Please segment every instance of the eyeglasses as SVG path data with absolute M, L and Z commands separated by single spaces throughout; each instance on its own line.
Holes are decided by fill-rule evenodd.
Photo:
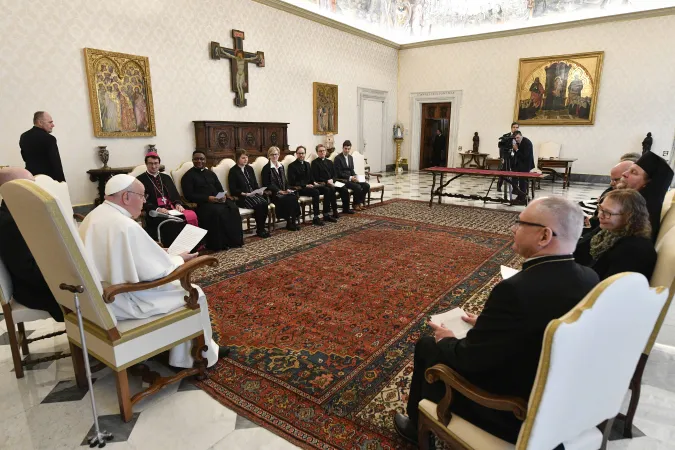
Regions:
M 550 229 L 553 236 L 557 236 L 557 233 L 554 231 L 549 227 L 545 225 L 531 222 L 523 221 L 519 219 L 516 219 L 514 225 L 516 229 L 520 226 L 522 225 L 531 226 Z
M 606 210 L 601 207 L 598 207 L 598 215 L 599 217 L 602 216 L 610 218 L 614 216 L 620 216 L 625 214 L 623 213 L 613 213 Z
M 305 155 L 305 153 L 303 152 L 296 152 L 296 153 L 297 156 L 301 155 Z
M 149 194 L 145 194 L 139 193 L 132 191 L 126 191 L 129 193 L 135 194 L 143 198 L 145 202 L 149 197 Z

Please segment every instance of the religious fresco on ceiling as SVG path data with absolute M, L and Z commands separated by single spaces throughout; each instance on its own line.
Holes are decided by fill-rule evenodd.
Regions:
M 368 25 L 369 31 L 390 38 L 397 36 L 411 36 L 420 39 L 458 36 L 545 24 L 625 13 L 643 10 L 675 6 L 675 1 L 627 0 L 285 0 L 302 7 L 310 6 L 338 20 L 343 19 L 353 25 L 358 23 Z

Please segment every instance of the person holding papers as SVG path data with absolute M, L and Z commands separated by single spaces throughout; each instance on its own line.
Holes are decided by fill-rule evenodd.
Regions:
M 315 183 L 321 186 L 325 186 L 335 192 L 336 188 L 339 192 L 344 214 L 354 214 L 355 212 L 349 208 L 350 195 L 346 186 L 342 183 L 336 181 L 336 174 L 334 165 L 332 161 L 326 157 L 326 147 L 319 143 L 316 147 L 318 157 L 311 163 L 311 173 Z M 337 204 L 335 201 L 332 205 L 334 218 L 338 218 Z M 335 199 L 334 193 L 332 198 Z
M 237 206 L 230 196 L 226 195 L 222 185 L 215 174 L 205 168 L 206 157 L 202 151 L 194 151 L 192 157 L 193 167 L 186 172 L 182 178 L 181 183 L 184 197 L 189 202 L 198 204 L 196 210 L 201 228 L 208 230 L 205 240 L 206 248 L 214 251 L 243 246 L 243 233 L 241 217 Z
M 195 212 L 185 208 L 171 177 L 159 171 L 161 160 L 157 152 L 148 152 L 145 157 L 146 172 L 136 178 L 143 183 L 147 197 L 143 209 L 146 213 L 144 220 L 145 231 L 155 240 L 160 240 L 165 247 L 170 246 L 186 224 L 198 226 L 198 220 Z M 162 226 L 160 230 L 162 236 L 158 236 L 158 227 L 166 218 L 149 216 L 150 210 L 162 214 L 175 214 L 183 221 L 171 221 Z
M 583 213 L 580 207 L 561 197 L 549 197 L 532 201 L 521 214 L 512 228 L 514 235 L 513 250 L 526 259 L 520 272 L 497 284 L 490 293 L 480 316 L 467 315 L 461 320 L 473 326 L 464 339 L 458 339 L 452 329 L 429 323 L 433 336 L 422 337 L 416 344 L 414 354 L 414 367 L 407 406 L 407 416 L 397 413 L 394 419 L 396 431 L 408 441 L 417 442 L 418 403 L 424 398 L 437 402 L 445 395 L 445 385 L 439 382 L 432 384 L 426 382 L 424 376 L 426 369 L 437 364 L 445 364 L 475 385 L 493 394 L 513 396 L 528 400 L 535 378 L 540 356 L 544 331 L 550 321 L 567 313 L 599 282 L 598 275 L 591 269 L 577 264 L 571 256 L 582 230 Z M 512 413 L 485 408 L 469 400 L 454 390 L 452 396 L 451 411 L 467 421 L 508 442 L 515 443 L 522 423 Z
M 235 197 L 237 205 L 242 208 L 253 209 L 257 229 L 256 233 L 258 237 L 265 238 L 271 237 L 269 233 L 265 228 L 268 213 L 268 201 L 264 194 L 270 192 L 258 186 L 254 170 L 248 163 L 248 155 L 246 150 L 240 148 L 235 151 L 235 160 L 237 164 L 230 169 L 228 180 L 229 187 L 231 195 Z
M 277 216 L 283 218 L 286 222 L 286 229 L 290 231 L 299 231 L 298 218 L 300 214 L 300 208 L 296 192 L 289 187 L 288 179 L 283 166 L 279 163 L 280 149 L 275 146 L 271 146 L 268 151 L 269 163 L 262 168 L 261 178 L 262 183 L 271 193 L 271 200 L 275 205 Z
M 142 183 L 131 175 L 121 174 L 110 178 L 105 187 L 105 201 L 86 216 L 79 228 L 79 233 L 85 247 L 92 260 L 104 286 L 123 283 L 136 283 L 156 280 L 169 274 L 185 262 L 194 258 L 196 254 L 183 253 L 172 257 L 155 242 L 136 221 L 142 211 L 146 193 Z M 117 319 L 144 319 L 155 315 L 167 313 L 185 305 L 186 292 L 178 280 L 156 288 L 116 295 L 114 301 L 107 306 Z M 207 302 L 203 292 L 199 289 L 200 318 L 207 348 L 204 352 L 209 367 L 215 364 L 218 358 L 226 355 L 226 347 L 221 351 L 213 340 Z M 188 368 L 193 366 L 194 360 L 191 354 L 192 341 L 188 341 L 171 349 L 168 362 L 173 367 Z
M 365 199 L 370 189 L 370 185 L 363 179 L 359 179 L 354 170 L 354 162 L 350 152 L 352 145 L 350 141 L 346 140 L 343 144 L 343 149 L 342 153 L 336 156 L 334 162 L 336 175 L 338 180 L 344 183 L 347 188 L 352 190 L 353 198 L 353 209 L 358 211 L 365 210 Z

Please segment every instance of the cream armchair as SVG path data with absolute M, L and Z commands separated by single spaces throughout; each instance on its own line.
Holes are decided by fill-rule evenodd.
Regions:
M 188 202 L 185 198 L 183 192 L 181 181 L 184 174 L 193 167 L 194 167 L 193 163 L 190 161 L 182 163 L 176 170 L 172 170 L 170 174 L 172 178 L 178 192 L 183 202 L 188 208 L 193 209 L 198 206 L 194 203 Z
M 8 205 L 17 212 L 13 215 L 54 296 L 64 311 L 67 334 L 70 344 L 77 385 L 84 388 L 87 384 L 78 323 L 73 294 L 63 289 L 66 285 L 75 286 L 83 292 L 79 296 L 88 350 L 91 354 L 115 372 L 120 410 L 123 420 L 127 422 L 132 418 L 134 404 L 165 386 L 191 375 L 205 376 L 206 362 L 201 353 L 206 343 L 199 315 L 198 290 L 189 281 L 194 270 L 205 265 L 217 265 L 217 260 L 212 257 L 200 257 L 187 262 L 166 277 L 150 282 L 109 286 L 103 289 L 99 276 L 72 222 L 67 220 L 60 203 L 44 189 L 27 180 L 16 180 L 3 185 L 0 191 Z M 106 304 L 113 302 L 118 294 L 154 288 L 179 279 L 186 292 L 185 305 L 171 312 L 140 320 L 117 321 Z M 193 341 L 194 368 L 183 370 L 171 377 L 165 378 L 145 371 L 143 379 L 151 383 L 150 388 L 130 396 L 127 370 L 138 363 L 186 341 Z
M 228 180 L 230 169 L 236 165 L 235 160 L 228 158 L 223 158 L 217 165 L 212 167 L 211 169 L 217 177 L 226 192 L 229 191 L 229 185 Z M 251 230 L 251 219 L 254 214 L 254 210 L 245 208 L 239 208 L 239 212 L 242 219 L 246 219 L 247 229 Z
M 302 213 L 302 222 L 304 223 L 308 206 L 309 206 L 311 212 L 312 198 L 307 196 L 300 196 L 299 194 L 298 199 Z M 283 160 L 280 163 L 284 168 L 287 177 L 289 175 L 288 166 L 296 160 L 296 156 L 290 154 L 285 156 Z M 323 197 L 321 194 L 320 198 L 322 201 Z
M 428 450 L 429 436 L 432 431 L 454 449 L 500 450 L 511 449 L 527 450 L 552 449 L 562 443 L 568 448 L 596 450 L 605 446 L 613 420 L 621 406 L 625 392 L 641 353 L 665 304 L 669 291 L 664 288 L 650 289 L 645 276 L 633 273 L 622 273 L 602 281 L 576 306 L 567 314 L 550 322 L 544 335 L 542 352 L 534 385 L 528 403 L 523 399 L 493 395 L 472 385 L 447 366 L 437 365 L 426 371 L 426 380 L 430 383 L 441 381 L 446 384 L 446 394 L 438 405 L 426 399 L 420 402 L 419 437 L 420 449 Z M 488 408 L 513 412 L 516 417 L 524 420 L 517 443 L 513 445 L 486 432 L 455 414 L 450 413 L 453 391 L 460 392 L 470 400 Z M 607 421 L 604 436 L 595 426 Z
M 267 187 L 262 185 L 262 178 L 261 176 L 263 167 L 270 161 L 267 158 L 262 156 L 258 156 L 253 163 L 250 164 L 254 171 L 258 185 L 261 187 Z M 271 232 L 275 227 L 276 221 L 276 212 L 274 203 L 270 201 L 268 207 L 268 228 Z
M 44 189 L 57 199 L 61 204 L 68 218 L 71 217 L 75 220 L 75 223 L 80 222 L 84 219 L 83 215 L 74 213 L 74 211 L 71 200 L 68 187 L 66 182 L 59 182 L 44 174 L 35 175 L 35 183 Z
M 65 330 L 47 334 L 43 336 L 31 338 L 27 338 L 25 330 L 24 323 L 40 320 L 51 319 L 50 314 L 45 311 L 27 308 L 16 301 L 13 297 L 13 288 L 11 278 L 4 264 L 0 259 L 0 301 L 6 324 L 9 341 L 10 349 L 14 366 L 16 379 L 24 378 L 24 367 L 33 365 L 42 362 L 51 361 L 63 358 L 70 357 L 70 353 L 63 353 L 46 357 L 34 359 L 30 361 L 23 361 L 20 353 L 23 352 L 24 357 L 30 354 L 28 343 L 64 334 Z

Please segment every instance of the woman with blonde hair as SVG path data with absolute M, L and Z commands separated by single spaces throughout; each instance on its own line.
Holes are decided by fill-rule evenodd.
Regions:
M 602 199 L 598 209 L 598 216 L 600 224 L 600 231 L 595 234 L 583 252 L 578 247 L 575 257 L 577 261 L 594 269 L 602 280 L 620 272 L 635 272 L 643 274 L 647 279 L 651 278 L 655 265 L 657 255 L 651 239 L 652 231 L 646 202 L 644 198 L 636 189 L 618 189 L 609 192 Z
M 262 183 L 271 193 L 271 201 L 275 204 L 275 208 L 278 216 L 286 219 L 286 229 L 290 231 L 299 231 L 298 218 L 300 214 L 300 208 L 296 192 L 290 188 L 284 166 L 279 163 L 280 149 L 275 146 L 271 146 L 268 151 L 268 155 L 269 163 L 263 167 L 261 175 Z

